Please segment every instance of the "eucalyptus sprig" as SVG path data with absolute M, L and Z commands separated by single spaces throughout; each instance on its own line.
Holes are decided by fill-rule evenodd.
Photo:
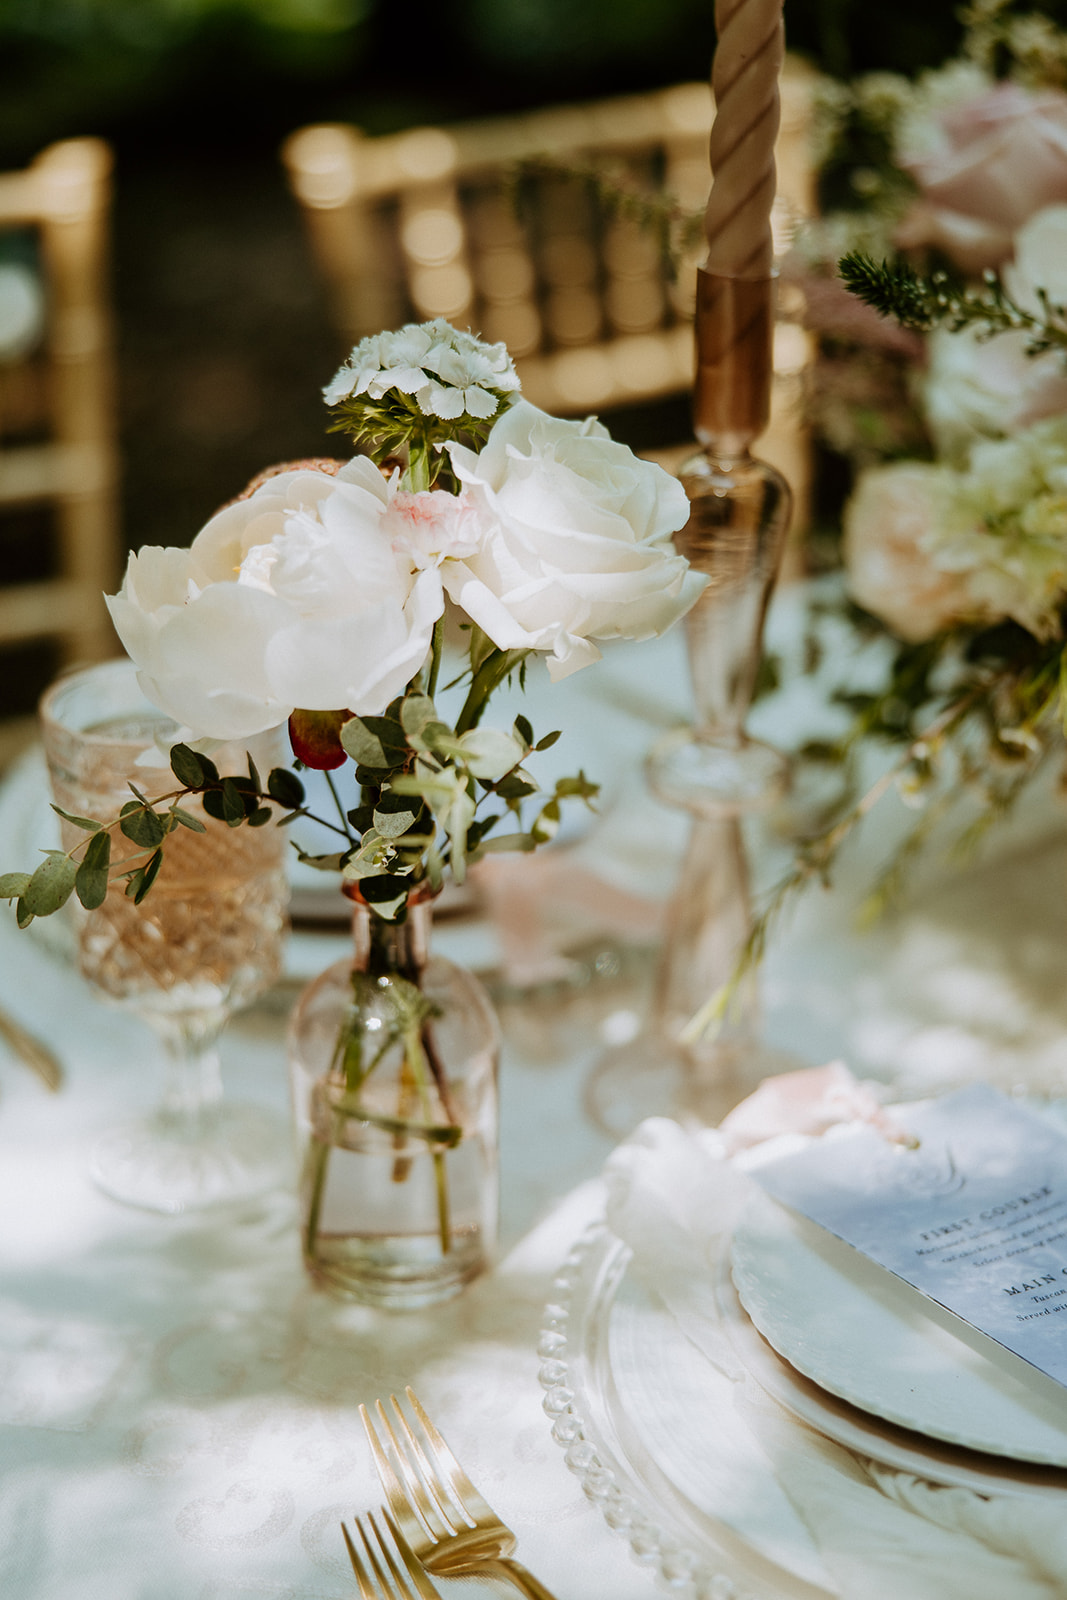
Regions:
M 680 1038 L 690 1044 L 717 1033 L 739 996 L 746 978 L 760 965 L 774 931 L 805 889 L 816 882 L 830 888 L 842 849 L 867 817 L 894 787 L 920 807 L 917 819 L 866 893 L 859 909 L 859 924 L 868 925 L 898 904 L 909 874 L 932 835 L 967 791 L 981 796 L 982 812 L 950 841 L 946 854 L 956 861 L 971 856 L 992 827 L 1007 818 L 1036 772 L 1067 731 L 1067 639 L 1039 642 L 1013 625 L 969 630 L 899 649 L 886 686 L 876 694 L 836 696 L 855 712 L 850 730 L 827 753 L 838 763 L 849 764 L 862 744 L 873 738 L 897 748 L 888 767 L 856 797 L 847 799 L 821 830 L 798 843 L 790 868 L 768 893 L 754 918 L 729 978 L 688 1022 Z M 949 755 L 956 761 L 951 778 L 944 771 Z M 950 680 L 937 687 L 952 667 Z
M 93 911 L 103 904 L 112 881 L 124 881 L 126 896 L 139 905 L 152 887 L 161 869 L 166 841 L 181 827 L 200 834 L 207 830 L 204 822 L 183 808 L 182 801 L 198 798 L 205 813 L 226 825 L 260 827 L 272 821 L 277 807 L 280 822 L 288 823 L 305 814 L 304 789 L 298 778 L 285 767 L 271 770 L 265 787 L 250 756 L 247 775 L 222 777 L 212 760 L 180 743 L 170 750 L 171 769 L 180 786 L 150 799 L 130 781 L 131 799 L 122 805 L 117 815 L 106 821 L 74 814 L 52 804 L 55 813 L 88 836 L 66 851 L 49 849 L 33 873 L 11 872 L 0 875 L 0 899 L 15 900 L 18 926 L 25 929 L 36 917 L 54 914 L 75 894 L 85 910 Z M 112 849 L 115 836 L 126 838 L 135 848 L 116 862 Z
M 338 822 L 309 811 L 302 781 L 288 767 L 273 768 L 264 785 L 250 756 L 246 775 L 221 776 L 213 761 L 182 743 L 172 748 L 169 761 L 179 786 L 151 799 L 130 783 L 131 798 L 107 821 L 51 809 L 88 836 L 67 851 L 47 850 L 35 871 L 0 874 L 0 899 L 15 900 L 19 927 L 58 911 L 74 893 L 87 911 L 101 906 L 113 881 L 124 881 L 126 895 L 139 905 L 159 875 L 168 838 L 180 827 L 204 833 L 206 824 L 182 806 L 195 797 L 208 817 L 229 826 L 288 825 L 304 817 L 336 834 L 343 843 L 333 852 L 313 854 L 294 844 L 301 862 L 359 883 L 361 894 L 374 913 L 388 921 L 404 918 L 409 892 L 426 878 L 438 890 L 448 869 L 462 883 L 468 866 L 488 852 L 531 851 L 555 836 L 564 802 L 577 799 L 591 807 L 599 789 L 581 773 L 560 780 L 544 795 L 522 765 L 529 755 L 549 749 L 560 737 L 558 730 L 537 738 L 527 717 L 517 715 L 510 732 L 479 727 L 489 695 L 522 663 L 523 653 L 490 649 L 482 655 L 455 729 L 442 719 L 431 697 L 418 686 L 392 703 L 381 717 L 348 717 L 339 724 L 340 748 L 354 762 L 361 803 L 347 811 L 337 797 Z M 117 861 L 112 856 L 113 837 L 124 836 L 135 849 Z M 523 803 L 540 794 L 541 803 L 531 821 L 523 825 Z M 490 837 L 506 816 L 514 830 Z
M 1020 306 L 1010 297 L 996 273 L 986 272 L 981 287 L 972 287 L 944 269 L 922 274 L 902 258 L 884 259 L 880 264 L 864 252 L 851 251 L 838 261 L 839 274 L 850 292 L 884 316 L 898 321 L 903 327 L 924 333 L 943 326 L 953 333 L 972 327 L 983 340 L 1008 332 L 1024 332 L 1027 336 L 1027 354 L 1037 355 L 1052 349 L 1067 350 L 1067 307 L 1054 303 L 1042 288 L 1035 291 L 1042 310 L 1038 316 Z

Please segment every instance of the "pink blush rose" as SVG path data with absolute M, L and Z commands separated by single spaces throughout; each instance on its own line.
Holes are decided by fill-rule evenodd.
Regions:
M 943 469 L 927 463 L 903 463 L 870 470 L 863 477 L 846 510 L 844 554 L 849 592 L 858 604 L 885 622 L 900 638 L 917 644 L 976 611 L 963 575 L 937 568 L 926 546 L 937 525 Z
M 1038 92 L 1002 82 L 944 113 L 939 120 L 944 142 L 933 153 L 901 160 L 921 189 L 921 198 L 898 230 L 897 241 L 903 247 L 933 245 L 944 251 L 966 273 L 997 266 L 1011 255 L 1013 234 L 1037 211 L 1067 199 L 1067 95 L 1053 90 Z

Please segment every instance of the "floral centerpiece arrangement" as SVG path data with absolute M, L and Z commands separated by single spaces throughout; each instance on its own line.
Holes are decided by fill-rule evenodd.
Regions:
M 670 542 L 689 514 L 685 491 L 666 473 L 613 441 L 598 421 L 556 421 L 524 401 L 507 351 L 436 321 L 363 340 L 325 391 L 335 427 L 364 450 L 348 461 L 308 461 L 269 471 L 211 519 L 188 548 L 146 548 L 131 556 L 122 589 L 107 604 L 147 696 L 183 730 L 169 757 L 175 784 L 160 796 L 133 790 L 117 818 L 66 818 L 84 832 L 74 849 L 49 851 L 34 872 L 4 875 L 0 894 L 15 899 L 20 925 L 56 910 L 73 893 L 90 912 L 111 892 L 142 899 L 165 864 L 168 841 L 179 828 L 283 826 L 311 814 L 300 769 L 323 771 L 334 813 L 317 817 L 336 847 L 303 861 L 335 872 L 360 913 L 359 953 L 313 1002 L 294 1044 L 305 1082 L 304 1245 L 309 1264 L 339 1284 L 376 1274 L 383 1300 L 422 1303 L 452 1289 L 483 1262 L 488 1223 L 482 1198 L 469 1199 L 468 1148 L 487 1137 L 462 1060 L 477 1057 L 482 1078 L 491 1077 L 493 1048 L 472 1041 L 468 1018 L 453 1025 L 425 948 L 424 911 L 447 877 L 461 883 L 469 865 L 491 850 L 531 851 L 554 836 L 565 801 L 593 802 L 597 787 L 580 772 L 541 794 L 527 764 L 560 736 L 536 733 L 522 714 L 503 728 L 482 721 L 494 691 L 540 656 L 556 680 L 599 659 L 598 641 L 656 636 L 683 614 L 704 586 Z M 395 1204 L 424 1200 L 433 1214 L 427 1227 L 339 1221 L 355 1183 L 350 1158 L 362 1150 L 376 1156 Z M 223 778 L 211 758 L 217 743 L 243 740 L 288 721 L 293 766 Z M 467 1013 L 485 1007 L 467 984 Z M 374 1210 L 363 1188 L 354 1209 Z M 448 1061 L 452 1034 L 461 1060 Z
M 896 786 L 916 812 L 915 828 L 872 889 L 870 911 L 891 901 L 920 845 L 964 793 L 979 803 L 953 836 L 953 848 L 967 852 L 1011 807 L 1048 756 L 1062 754 L 1067 695 L 1067 40 L 1044 15 L 1014 15 L 1009 0 L 979 0 L 971 9 L 962 57 L 913 81 L 883 73 L 821 89 L 822 178 L 829 211 L 800 234 L 783 271 L 806 289 L 810 323 L 822 332 L 814 408 L 823 439 L 849 460 L 854 481 L 843 514 L 844 598 L 827 604 L 849 618 L 860 646 L 875 637 L 884 642 L 882 681 L 857 689 L 841 680 L 837 697 L 854 713 L 850 729 L 837 744 L 811 751 L 852 771 L 858 751 L 877 740 L 893 752 L 873 792 L 854 779 L 820 832 L 805 841 L 754 930 L 748 957 L 760 952 L 770 921 L 798 885 L 826 874 L 840 844 L 886 790 Z M 816 632 L 809 659 L 820 660 Z

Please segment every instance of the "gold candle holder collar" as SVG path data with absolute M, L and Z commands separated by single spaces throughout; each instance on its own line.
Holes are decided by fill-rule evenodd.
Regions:
M 736 459 L 746 454 L 753 441 L 766 430 L 770 416 L 776 276 L 751 279 L 724 276 L 698 268 L 695 320 L 696 372 L 693 406 L 694 431 L 702 446 L 724 459 Z

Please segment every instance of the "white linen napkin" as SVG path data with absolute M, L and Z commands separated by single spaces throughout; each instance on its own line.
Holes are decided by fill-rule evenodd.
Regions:
M 966 1489 L 935 1486 L 909 1474 L 862 1459 L 794 1419 L 743 1372 L 721 1325 L 712 1266 L 727 1243 L 748 1182 L 742 1169 L 752 1155 L 727 1158 L 728 1136 L 712 1130 L 688 1131 L 663 1118 L 646 1122 L 610 1159 L 606 1170 L 609 1226 L 635 1251 L 631 1271 L 662 1301 L 692 1343 L 732 1385 L 727 1392 L 734 1416 L 742 1418 L 764 1455 L 781 1490 L 807 1530 L 828 1574 L 828 1586 L 847 1600 L 1059 1600 L 1067 1593 L 1067 1528 L 1061 1507 L 1051 1499 L 982 1495 Z

